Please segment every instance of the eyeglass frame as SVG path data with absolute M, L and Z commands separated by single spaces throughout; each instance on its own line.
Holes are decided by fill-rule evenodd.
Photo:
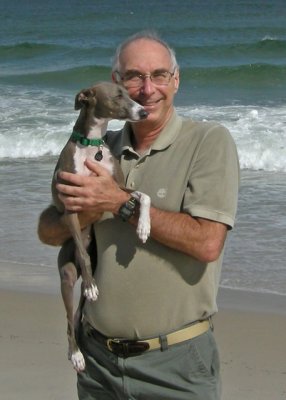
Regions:
M 136 73 L 138 74 L 134 76 L 141 80 L 141 83 L 135 86 L 129 86 L 129 88 L 141 88 L 146 78 L 150 78 L 151 82 L 155 85 L 162 86 L 168 86 L 172 78 L 175 74 L 176 70 L 176 67 L 173 72 L 163 69 L 158 69 L 149 74 L 142 74 L 138 71 L 134 70 L 128 71 L 129 73 L 132 72 Z M 167 83 L 165 84 L 157 84 L 153 82 L 153 80 L 154 74 L 159 73 L 161 72 L 162 73 L 168 73 L 169 75 L 169 79 Z M 122 83 L 126 82 L 123 75 L 121 75 L 119 71 L 114 71 L 115 76 L 118 82 L 118 76 Z

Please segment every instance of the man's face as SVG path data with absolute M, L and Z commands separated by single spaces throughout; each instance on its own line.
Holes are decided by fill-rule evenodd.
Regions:
M 145 110 L 149 113 L 146 123 L 152 123 L 156 126 L 164 125 L 171 114 L 173 107 L 173 102 L 174 96 L 177 91 L 179 84 L 179 72 L 174 70 L 168 50 L 161 44 L 149 39 L 139 39 L 126 46 L 121 54 L 120 61 L 120 75 L 124 77 L 134 73 L 148 76 L 142 79 L 139 87 L 129 87 L 128 81 L 123 81 L 123 85 L 125 85 L 131 98 L 140 104 L 144 106 Z M 168 71 L 170 80 L 167 84 L 161 85 L 151 80 L 149 75 L 157 71 Z

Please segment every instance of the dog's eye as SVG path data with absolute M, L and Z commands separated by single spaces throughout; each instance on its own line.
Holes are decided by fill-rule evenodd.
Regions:
M 117 94 L 118 95 L 114 97 L 116 98 L 114 99 L 119 100 L 123 98 L 123 94 L 124 93 L 120 92 Z

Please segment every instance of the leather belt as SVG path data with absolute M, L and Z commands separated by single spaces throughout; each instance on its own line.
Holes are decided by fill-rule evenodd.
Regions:
M 141 354 L 147 351 L 158 349 L 162 348 L 162 339 L 167 346 L 168 346 L 180 343 L 194 338 L 208 331 L 212 326 L 211 320 L 203 320 L 187 327 L 160 337 L 137 341 L 117 338 L 108 338 L 103 335 L 90 326 L 89 325 L 88 334 L 93 337 L 108 348 L 109 351 L 120 357 L 124 357 L 124 358 Z

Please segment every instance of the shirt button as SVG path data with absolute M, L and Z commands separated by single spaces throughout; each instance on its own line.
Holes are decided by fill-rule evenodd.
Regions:
M 134 182 L 131 182 L 130 186 L 132 187 L 130 188 L 134 188 L 135 184 Z

